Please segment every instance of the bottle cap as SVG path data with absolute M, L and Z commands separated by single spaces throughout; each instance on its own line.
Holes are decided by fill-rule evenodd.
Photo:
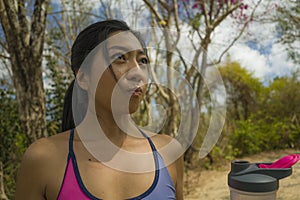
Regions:
M 260 169 L 261 168 L 288 168 L 292 167 L 295 164 L 300 160 L 300 155 L 298 154 L 291 154 L 283 157 L 271 164 L 264 164 L 262 163 L 258 165 Z
M 231 161 L 231 170 L 228 176 L 228 185 L 232 188 L 243 191 L 248 192 L 260 193 L 265 192 L 276 192 L 279 186 L 279 180 L 288 176 L 292 174 L 292 168 L 262 168 L 258 167 L 263 163 L 249 163 L 248 161 Z M 273 163 L 264 163 L 266 166 Z

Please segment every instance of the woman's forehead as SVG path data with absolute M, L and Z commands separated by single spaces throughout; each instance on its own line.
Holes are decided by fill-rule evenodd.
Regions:
M 107 40 L 107 46 L 108 50 L 113 49 L 119 49 L 128 52 L 138 50 L 143 50 L 142 46 L 140 42 L 134 34 L 129 31 L 121 31 L 111 34 L 110 36 Z

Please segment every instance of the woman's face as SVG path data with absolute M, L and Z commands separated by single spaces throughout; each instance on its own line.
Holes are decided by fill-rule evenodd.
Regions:
M 95 99 L 95 106 L 97 114 L 98 113 L 104 110 L 112 112 L 117 112 L 117 114 L 129 114 L 133 113 L 137 110 L 146 91 L 148 78 L 148 65 L 149 61 L 138 39 L 130 32 L 126 31 L 118 32 L 111 34 L 107 40 L 108 64 L 104 67 L 108 67 L 103 73 L 97 85 Z M 109 64 L 112 65 L 110 69 L 108 68 Z

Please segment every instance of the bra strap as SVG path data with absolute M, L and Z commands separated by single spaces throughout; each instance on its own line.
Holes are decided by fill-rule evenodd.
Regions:
M 152 151 L 158 152 L 157 151 L 157 150 L 154 144 L 150 138 L 150 137 L 147 136 L 146 133 L 144 133 L 139 127 L 138 129 L 141 133 L 148 141 L 151 147 Z
M 70 132 L 69 143 L 69 153 L 74 154 L 73 149 L 73 144 L 74 134 L 74 130 L 73 128 Z

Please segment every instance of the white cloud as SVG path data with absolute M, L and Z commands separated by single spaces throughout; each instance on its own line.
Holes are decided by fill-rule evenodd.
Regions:
M 230 56 L 231 61 L 238 61 L 241 65 L 254 74 L 255 77 L 262 79 L 269 74 L 270 70 L 267 57 L 259 52 L 258 50 L 252 49 L 247 45 L 249 37 L 242 37 L 230 48 L 228 52 Z M 234 23 L 233 19 L 227 19 L 217 28 L 213 37 L 213 44 L 210 50 L 210 57 L 217 59 L 216 56 L 220 55 L 231 42 L 238 34 L 238 26 Z M 226 60 L 226 56 L 223 56 L 222 62 Z M 262 41 L 266 43 L 266 40 L 258 40 L 257 42 Z M 266 44 L 258 44 L 263 46 Z
M 278 43 L 276 44 L 274 44 L 271 52 L 269 56 L 270 64 L 272 67 L 272 75 L 275 76 L 290 75 L 291 72 L 297 68 L 299 68 L 300 67 L 294 64 L 290 61 L 287 61 L 287 56 L 288 58 L 287 51 L 284 46 Z
M 242 66 L 253 72 L 254 76 L 263 80 L 271 78 L 275 76 L 281 76 L 289 74 L 295 67 L 295 66 L 291 61 L 287 60 L 287 54 L 284 46 L 276 43 L 277 39 L 276 36 L 276 24 L 268 23 L 262 25 L 260 22 L 253 21 L 247 29 L 245 34 L 235 44 L 229 51 L 231 59 L 240 62 Z M 209 56 L 210 60 L 217 59 L 222 52 L 230 43 L 238 33 L 239 26 L 235 23 L 233 18 L 228 17 L 215 31 L 209 51 Z M 121 12 L 119 13 L 126 22 L 130 24 L 131 27 L 136 28 L 140 27 L 140 22 L 145 21 L 145 14 L 146 10 L 142 9 L 137 12 L 133 11 L 131 6 L 135 6 L 137 8 L 141 8 L 141 2 L 128 0 L 124 1 L 118 1 L 119 3 L 111 6 Z M 281 0 L 274 0 L 272 1 L 262 1 L 262 4 L 258 7 L 256 16 L 264 17 L 265 14 L 272 15 L 276 14 L 275 9 L 275 4 L 281 4 Z M 190 52 L 192 48 L 190 43 L 187 38 L 183 36 L 179 43 L 180 48 L 183 52 L 186 59 L 190 60 L 192 55 Z M 253 8 L 254 4 L 259 0 L 245 0 L 243 1 Z M 98 9 L 99 1 L 93 0 L 95 4 L 95 9 Z M 60 2 L 60 0 L 52 0 L 52 2 Z M 252 8 L 250 8 L 244 12 L 250 12 Z M 268 11 L 266 13 L 266 7 L 269 6 Z M 182 30 L 187 30 L 187 28 L 182 28 Z M 252 46 L 248 44 L 251 41 Z
M 253 72 L 254 76 L 259 78 L 262 79 L 267 76 L 270 72 L 271 68 L 270 70 L 268 63 L 268 59 L 257 51 L 252 49 L 246 45 L 244 44 L 238 44 L 231 48 L 229 52 L 231 56 L 231 60 L 236 61 L 238 61 L 240 64 L 251 72 Z
M 288 58 L 285 48 L 282 44 L 276 43 L 278 39 L 276 35 L 276 23 L 268 23 L 262 24 L 262 23 L 252 21 L 243 36 L 239 39 L 229 51 L 231 60 L 240 62 L 243 67 L 253 72 L 254 76 L 263 80 L 267 80 L 276 76 L 282 76 L 290 74 L 295 67 L 295 66 Z M 215 56 L 225 49 L 237 34 L 237 27 L 232 18 L 227 18 L 216 30 L 213 39 L 213 44 L 210 50 L 211 51 L 210 56 L 213 57 Z M 267 13 L 265 11 L 267 1 L 263 1 L 263 5 L 258 8 L 258 14 L 273 14 L 274 5 L 281 2 L 278 0 L 273 0 L 271 6 L 273 6 Z M 245 0 L 248 2 L 253 4 L 253 0 Z M 251 42 L 251 45 L 248 43 Z

